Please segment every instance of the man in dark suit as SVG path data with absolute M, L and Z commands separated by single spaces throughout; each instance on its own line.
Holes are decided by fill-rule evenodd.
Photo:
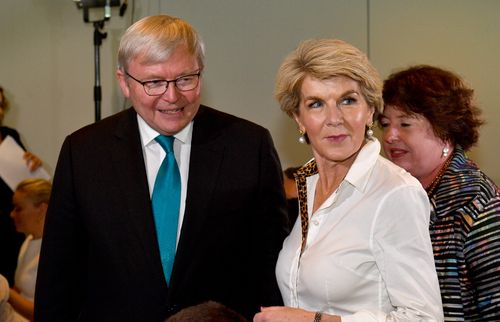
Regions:
M 67 137 L 62 147 L 54 178 L 53 191 L 47 216 L 35 297 L 35 318 L 36 322 L 73 321 L 91 321 L 150 322 L 161 321 L 183 308 L 210 300 L 219 302 L 251 319 L 259 307 L 278 304 L 281 300 L 274 273 L 276 259 L 287 231 L 281 168 L 269 132 L 260 126 L 199 104 L 203 66 L 203 45 L 192 27 L 183 20 L 167 16 L 154 16 L 141 19 L 127 30 L 120 43 L 117 77 L 125 97 L 129 99 L 133 107 L 75 132 Z M 155 140 L 157 135 L 173 136 L 175 157 L 181 178 L 180 203 L 177 245 L 171 277 L 167 278 L 163 271 L 157 232 L 161 225 L 154 216 L 151 197 L 157 172 L 166 153 Z

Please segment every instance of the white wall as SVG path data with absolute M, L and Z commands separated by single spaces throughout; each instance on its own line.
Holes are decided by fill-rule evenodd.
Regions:
M 395 68 L 414 63 L 430 63 L 453 69 L 465 77 L 475 89 L 488 122 L 482 133 L 480 145 L 471 153 L 481 167 L 500 183 L 500 169 L 493 164 L 497 156 L 500 116 L 496 107 L 500 68 L 496 58 L 500 56 L 500 1 L 492 0 L 371 0 L 144 0 L 130 1 L 125 17 L 119 17 L 116 7 L 104 28 L 108 35 L 101 46 L 102 118 L 112 114 L 126 106 L 114 78 L 117 48 L 120 35 L 131 22 L 150 14 L 165 13 L 183 17 L 197 28 L 207 44 L 207 64 L 203 94 L 203 103 L 251 120 L 270 129 L 284 167 L 300 164 L 309 158 L 309 148 L 298 144 L 295 125 L 279 108 L 272 96 L 275 73 L 283 58 L 302 40 L 314 37 L 336 37 L 344 39 L 368 52 L 384 78 Z M 93 25 L 83 22 L 82 13 L 71 0 L 2 0 L 0 4 L 0 83 L 6 90 L 13 106 L 3 123 L 19 130 L 27 146 L 45 160 L 50 172 L 54 169 L 61 143 L 67 134 L 94 121 L 94 62 Z M 102 10 L 92 10 L 92 18 L 102 15 Z
M 1 0 L 0 5 L 0 83 L 4 88 L 12 106 L 3 124 L 16 128 L 20 133 L 26 146 L 43 159 L 49 172 L 53 171 L 62 142 L 67 134 L 94 121 L 94 100 L 93 96 L 94 76 L 94 61 L 93 24 L 84 23 L 82 13 L 71 0 Z M 120 109 L 122 104 L 118 97 L 118 88 L 114 83 L 115 53 L 119 36 L 127 25 L 125 18 L 113 18 L 105 28 L 108 32 L 108 38 L 104 40 L 100 50 L 101 79 L 103 92 L 102 113 L 104 117 Z
M 182 17 L 191 22 L 200 32 L 207 46 L 207 65 L 203 96 L 203 102 L 223 110 L 251 120 L 270 129 L 284 167 L 305 163 L 310 157 L 310 148 L 298 143 L 298 132 L 294 121 L 281 111 L 273 96 L 275 76 L 278 68 L 285 56 L 297 46 L 300 41 L 310 38 L 325 37 L 345 38 L 364 50 L 367 42 L 367 9 L 365 0 L 343 1 L 321 0 L 308 1 L 298 0 L 249 1 L 241 0 L 215 0 L 209 1 L 185 0 L 183 1 L 158 1 L 160 5 L 159 12 Z
M 383 77 L 387 77 L 395 69 L 421 63 L 436 65 L 457 72 L 474 88 L 477 100 L 483 111 L 483 116 L 487 123 L 481 129 L 481 134 L 478 146 L 472 149 L 470 155 L 496 183 L 500 185 L 500 167 L 498 167 L 500 130 L 500 62 L 500 0 L 421 0 L 417 1 L 407 0 L 384 0 L 374 2 L 371 8 L 370 23 L 371 47 L 371 58 Z

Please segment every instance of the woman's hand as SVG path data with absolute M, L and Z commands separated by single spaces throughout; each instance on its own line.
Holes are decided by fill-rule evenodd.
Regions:
M 24 154 L 23 158 L 26 160 L 27 164 L 28 167 L 30 171 L 34 171 L 39 168 L 42 164 L 42 162 L 40 158 L 28 151 L 27 150 Z
M 302 309 L 294 308 L 283 306 L 275 306 L 271 307 L 262 307 L 260 312 L 255 315 L 253 321 L 256 322 L 264 322 L 272 321 L 274 322 L 287 321 L 302 322 L 300 321 L 308 322 L 312 322 L 314 319 L 315 312 L 306 311 Z

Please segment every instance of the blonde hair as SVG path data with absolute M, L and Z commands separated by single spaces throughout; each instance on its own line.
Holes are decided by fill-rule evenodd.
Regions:
M 335 39 L 311 39 L 303 42 L 287 56 L 278 71 L 275 86 L 275 97 L 283 110 L 291 117 L 299 113 L 300 91 L 303 80 L 307 75 L 320 80 L 328 79 L 339 76 L 345 76 L 358 82 L 361 92 L 369 106 L 375 109 L 374 118 L 383 111 L 382 90 L 382 81 L 377 71 L 370 62 L 365 54 L 355 47 L 341 40 Z
M 25 193 L 28 198 L 32 201 L 35 206 L 38 206 L 42 203 L 49 203 L 50 196 L 52 187 L 52 184 L 47 180 L 39 178 L 29 178 L 31 179 L 26 179 L 19 183 L 16 188 L 16 191 Z
M 189 53 L 197 57 L 201 69 L 204 65 L 204 45 L 197 32 L 189 23 L 179 18 L 166 15 L 158 15 L 154 16 L 149 16 L 141 19 L 129 27 L 121 39 L 118 52 L 118 58 L 119 68 L 126 70 L 131 59 L 142 56 L 143 62 L 152 64 L 164 62 L 169 58 L 172 51 L 180 44 L 186 44 L 188 48 Z

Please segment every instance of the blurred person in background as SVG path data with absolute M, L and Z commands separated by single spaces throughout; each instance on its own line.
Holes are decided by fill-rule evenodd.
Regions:
M 20 249 L 15 276 L 15 281 L 9 291 L 8 297 L 3 297 L 9 301 L 4 301 L 0 306 L 0 317 L 3 322 L 9 321 L 24 322 L 33 321 L 34 307 L 35 285 L 37 275 L 39 258 L 44 226 L 45 217 L 47 210 L 52 186 L 50 182 L 44 179 L 27 179 L 18 184 L 13 196 L 13 208 L 11 215 L 17 231 L 25 236 L 25 240 Z M 9 285 L 5 283 L 0 283 L 4 289 L 1 293 L 6 294 L 5 288 Z
M 16 266 L 19 249 L 24 239 L 24 235 L 17 232 L 10 217 L 10 213 L 12 209 L 12 201 L 13 191 L 0 176 L 0 253 L 2 257 L 0 261 L 0 273 L 12 284 L 14 281 L 14 274 Z M 19 133 L 14 129 L 3 125 L 3 121 L 5 114 L 9 109 L 10 105 L 2 87 L 0 85 L 0 145 L 7 136 L 11 137 L 26 151 L 25 147 L 21 141 Z M 36 170 L 42 165 L 42 161 L 37 156 L 27 150 L 24 155 L 26 162 L 26 166 L 32 171 Z
M 210 301 L 192 306 L 185 308 L 173 315 L 164 322 L 249 322 L 242 315 L 234 311 L 222 304 L 213 301 Z

